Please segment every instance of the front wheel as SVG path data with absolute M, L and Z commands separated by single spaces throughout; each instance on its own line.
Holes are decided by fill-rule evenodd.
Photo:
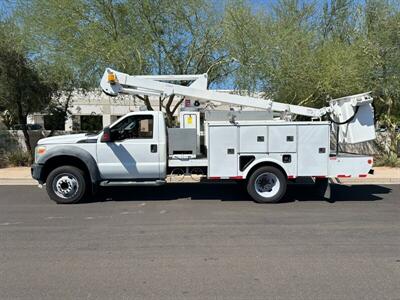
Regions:
M 261 203 L 275 203 L 279 202 L 286 192 L 287 180 L 282 171 L 275 167 L 271 166 L 265 166 L 256 170 L 250 177 L 247 184 L 247 190 L 249 194 L 256 202 Z
M 86 189 L 86 184 L 83 171 L 73 166 L 61 166 L 51 171 L 47 178 L 46 183 L 46 189 L 48 194 L 51 199 L 60 204 L 69 204 L 76 203 L 82 199 L 85 193 Z

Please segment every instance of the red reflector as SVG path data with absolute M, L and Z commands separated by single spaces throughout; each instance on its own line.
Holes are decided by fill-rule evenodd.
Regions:
M 108 142 L 112 139 L 110 139 L 110 135 L 107 133 L 103 133 L 103 135 L 101 139 L 102 142 Z
M 368 159 L 368 164 L 372 164 L 373 162 L 373 160 L 372 159 Z
M 345 175 L 341 174 L 336 176 L 338 178 L 349 178 L 352 176 L 350 175 Z
M 294 179 L 295 177 L 296 176 L 291 176 L 291 175 L 286 178 L 290 179 Z
M 232 176 L 230 177 L 228 178 L 230 179 L 237 180 L 241 180 L 244 178 L 241 176 Z
M 209 179 L 214 180 L 218 180 L 222 178 L 220 177 L 214 176 L 216 177 L 209 177 Z
M 362 178 L 367 177 L 367 174 L 360 174 L 359 177 Z

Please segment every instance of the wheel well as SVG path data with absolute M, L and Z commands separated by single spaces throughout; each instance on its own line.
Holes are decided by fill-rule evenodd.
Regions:
M 279 164 L 269 161 L 265 161 L 257 164 L 252 167 L 247 174 L 246 179 L 250 178 L 253 173 L 258 169 L 261 167 L 267 166 L 271 166 L 275 167 L 281 171 L 285 175 L 283 176 L 287 177 L 287 173 L 286 172 Z
M 61 155 L 63 156 L 57 156 L 49 159 L 45 164 L 42 173 L 42 180 L 45 182 L 47 178 L 51 171 L 58 167 L 63 166 L 73 166 L 78 168 L 82 170 L 85 174 L 85 178 L 89 178 L 90 174 L 88 169 L 86 165 L 83 161 L 78 158 L 71 156 L 65 155 Z

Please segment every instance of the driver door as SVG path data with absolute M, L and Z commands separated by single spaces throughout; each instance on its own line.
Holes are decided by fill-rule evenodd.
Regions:
M 112 142 L 101 142 L 99 138 L 97 145 L 97 157 L 99 170 L 102 178 L 107 179 L 123 180 L 140 179 L 156 179 L 160 178 L 160 161 L 158 139 L 158 126 L 155 125 L 154 116 L 151 114 L 142 114 L 128 115 L 115 124 L 110 128 L 112 140 Z

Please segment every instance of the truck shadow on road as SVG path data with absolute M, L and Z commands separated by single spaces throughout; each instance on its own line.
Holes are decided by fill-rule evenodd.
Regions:
M 124 201 L 160 201 L 184 199 L 191 200 L 207 200 L 230 201 L 252 201 L 246 190 L 245 185 L 232 183 L 234 184 L 184 183 L 180 183 L 176 184 L 172 183 L 159 187 L 113 187 L 103 188 L 91 199 L 85 202 Z M 375 201 L 384 199 L 381 195 L 390 193 L 392 189 L 384 186 L 376 185 L 356 185 L 350 186 L 333 184 L 332 187 L 332 196 L 330 202 L 345 201 Z M 292 184 L 288 186 L 287 193 L 280 203 L 285 203 L 299 201 L 328 201 L 317 194 L 311 185 L 302 185 Z

